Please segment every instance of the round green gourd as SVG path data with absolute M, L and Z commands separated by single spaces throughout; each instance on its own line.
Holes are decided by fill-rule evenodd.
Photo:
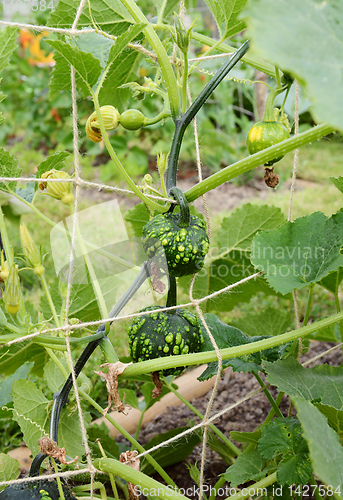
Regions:
M 4 490 L 0 492 L 0 500 L 58 500 L 60 499 L 57 483 L 57 481 L 41 480 L 30 482 L 26 482 L 9 485 Z M 68 489 L 63 486 L 65 500 L 71 500 L 75 498 Z
M 142 242 L 143 248 L 149 258 L 156 256 L 166 259 L 169 273 L 173 276 L 178 277 L 193 274 L 200 271 L 203 266 L 205 257 L 209 248 L 209 240 L 206 231 L 205 223 L 198 217 L 194 216 L 190 216 L 188 227 L 182 227 L 180 214 L 167 213 L 157 215 L 143 227 L 143 233 Z
M 280 121 L 263 121 L 263 120 L 256 123 L 250 130 L 247 137 L 247 141 L 246 141 L 249 153 L 252 154 L 259 152 L 284 140 L 289 138 L 289 133 L 286 127 Z M 282 155 L 264 164 L 266 166 L 271 166 L 282 159 L 284 155 Z
M 139 110 L 133 109 L 128 109 L 120 115 L 119 120 L 120 124 L 126 129 L 132 131 L 137 130 L 143 127 L 145 123 L 146 118 L 145 117 Z
M 200 326 L 197 317 L 193 314 L 183 309 L 176 309 L 175 313 L 159 310 L 154 306 L 150 306 L 139 312 L 152 311 L 147 315 L 136 317 L 133 322 L 128 331 L 129 337 L 129 351 L 133 361 L 137 362 L 174 355 L 193 353 L 199 351 L 203 342 L 203 338 Z M 161 371 L 164 376 L 173 375 L 178 375 L 183 371 L 184 367 L 178 367 Z

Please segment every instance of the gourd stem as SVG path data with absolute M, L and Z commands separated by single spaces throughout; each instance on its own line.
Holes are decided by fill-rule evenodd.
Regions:
M 73 385 L 72 375 L 70 374 L 61 390 L 54 394 L 49 433 L 50 438 L 57 443 L 58 441 L 58 428 L 61 411 L 68 399 L 69 393 Z M 150 275 L 150 270 L 149 261 L 146 261 L 143 265 L 139 274 L 131 285 L 118 301 L 109 314 L 109 318 L 115 318 L 134 295 L 140 287 Z M 89 343 L 84 350 L 74 366 L 75 377 L 77 378 L 89 358 L 100 343 L 105 340 L 107 342 L 108 340 L 105 334 L 105 324 L 101 324 L 97 330 L 96 334 L 102 333 L 102 335 Z M 30 477 L 38 475 L 41 464 L 47 455 L 40 453 L 33 460 L 30 470 Z
M 177 305 L 177 289 L 176 278 L 173 276 L 169 275 L 169 289 L 167 299 L 166 307 L 173 307 Z M 176 313 L 176 309 L 175 309 L 168 311 L 168 314 L 174 314 Z
M 170 193 L 175 199 L 177 201 L 180 208 L 180 218 L 179 225 L 181 228 L 185 228 L 189 227 L 190 223 L 190 212 L 189 205 L 186 199 L 184 194 L 180 188 L 174 187 L 170 190 Z M 175 205 L 173 204 L 171 208 L 172 211 L 175 207 Z
M 287 87 L 282 87 L 284 88 L 274 90 L 271 92 L 269 94 L 266 101 L 265 109 L 263 118 L 263 122 L 272 122 L 276 121 L 274 115 L 274 102 L 277 95 L 283 92 L 286 88 Z
M 196 115 L 203 105 L 219 84 L 228 73 L 246 53 L 249 47 L 249 40 L 247 40 L 217 72 L 200 93 L 189 108 L 179 119 L 175 120 L 175 129 L 170 152 L 169 157 L 166 183 L 167 187 L 167 192 L 169 193 L 172 187 L 176 186 L 176 180 L 178 161 L 183 138 L 186 128 Z

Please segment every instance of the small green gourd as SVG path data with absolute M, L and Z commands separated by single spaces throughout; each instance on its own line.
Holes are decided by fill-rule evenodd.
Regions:
M 253 125 L 248 134 L 247 139 L 247 145 L 249 153 L 252 154 L 259 152 L 265 149 L 289 138 L 289 132 L 285 126 L 279 121 L 264 121 L 262 120 Z M 264 164 L 269 167 L 283 158 L 283 154 Z

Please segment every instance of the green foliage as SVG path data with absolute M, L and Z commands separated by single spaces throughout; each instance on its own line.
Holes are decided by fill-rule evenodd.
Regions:
M 19 477 L 20 470 L 20 466 L 19 461 L 15 459 L 4 453 L 0 453 L 0 481 L 8 481 L 16 479 Z M 0 487 L 0 491 L 5 487 Z
M 215 240 L 211 246 L 209 257 L 205 262 L 204 267 L 198 274 L 194 282 L 193 297 L 198 298 L 205 296 L 221 289 L 253 274 L 254 270 L 250 260 L 251 243 L 255 235 L 260 231 L 264 234 L 266 230 L 278 228 L 284 223 L 285 219 L 280 209 L 264 205 L 259 207 L 249 203 L 237 209 L 229 217 L 224 218 Z M 252 296 L 260 292 L 270 295 L 276 293 L 266 283 L 263 277 L 256 278 L 236 287 L 229 294 L 221 294 L 213 298 L 207 305 L 208 309 L 218 309 L 222 311 L 228 311 L 241 302 L 249 302 Z M 183 277 L 180 281 L 181 286 L 188 290 L 191 280 Z
M 324 405 L 320 403 L 312 403 L 327 419 L 329 425 L 337 434 L 340 440 L 340 443 L 343 444 L 343 411 L 338 410 L 330 405 Z
M 289 311 L 272 307 L 268 307 L 259 313 L 252 313 L 230 323 L 249 336 L 268 335 L 272 336 L 284 333 L 289 329 L 292 324 L 292 318 Z
M 263 428 L 261 437 L 258 442 L 258 450 L 264 458 L 269 460 L 274 458 L 279 455 L 282 455 L 282 459 L 278 465 L 277 478 L 279 483 L 283 485 L 288 484 L 306 484 L 311 474 L 312 470 L 311 465 L 308 459 L 308 452 L 306 440 L 302 436 L 302 429 L 298 420 L 290 417 L 284 419 L 278 418 L 268 424 Z
M 0 372 L 6 376 L 13 374 L 23 363 L 30 362 L 34 362 L 34 367 L 31 372 L 42 376 L 44 364 L 47 360 L 47 355 L 44 348 L 34 343 L 27 342 L 25 343 L 13 344 L 9 347 L 4 346 L 0 348 Z
M 125 32 L 130 26 L 132 22 L 131 16 L 118 0 L 111 0 L 111 2 L 107 2 L 103 0 L 92 1 L 91 8 L 92 15 L 96 21 L 98 27 L 111 35 L 118 36 Z M 77 0 L 61 0 L 49 18 L 49 26 L 63 28 L 71 28 L 79 5 Z M 84 8 L 78 24 L 78 28 L 87 27 L 92 26 L 92 21 L 88 9 Z
M 328 218 L 320 212 L 316 212 L 310 215 L 300 218 L 293 222 L 288 222 L 278 229 L 259 234 L 254 239 L 252 249 L 252 262 L 259 270 L 263 270 L 270 285 L 278 292 L 286 294 L 295 289 L 303 288 L 319 281 L 331 271 L 337 270 L 343 262 L 343 256 L 339 253 L 343 242 L 343 213 L 337 213 Z
M 228 325 L 219 320 L 217 316 L 213 314 L 205 314 L 205 320 L 217 345 L 220 349 L 230 347 L 247 344 L 261 340 L 269 336 L 258 336 L 248 337 L 238 329 Z M 275 361 L 284 353 L 279 347 L 260 352 L 251 354 L 237 358 L 223 361 L 223 368 L 230 366 L 233 368 L 233 371 L 242 371 L 245 373 L 263 371 L 261 364 L 263 360 Z M 217 374 L 218 366 L 217 362 L 212 362 L 198 378 L 201 381 L 208 379 Z M 204 342 L 200 350 L 203 352 L 214 350 L 212 343 L 205 329 L 203 329 Z
M 236 34 L 245 29 L 245 22 L 241 20 L 239 15 L 247 0 L 222 0 L 218 1 L 210 0 L 206 0 L 206 2 L 213 14 L 215 18 L 220 35 L 220 38 L 223 40 Z
M 133 41 L 140 33 L 144 27 L 144 24 L 137 24 L 130 27 L 127 31 L 117 38 L 110 50 L 106 68 L 107 74 L 99 95 L 101 105 L 109 104 L 113 105 L 121 111 L 124 111 L 126 105 L 130 95 L 128 89 L 121 89 L 120 86 L 136 79 L 133 71 L 141 57 L 139 52 L 132 49 L 127 49 L 127 44 Z
M 38 441 L 44 435 L 48 422 L 48 414 L 47 412 L 49 401 L 35 385 L 33 382 L 24 380 L 18 380 L 13 383 L 12 390 L 12 394 L 14 406 L 13 415 L 13 419 L 17 421 L 21 428 L 26 443 L 34 455 L 39 452 L 39 446 Z
M 304 432 L 304 436 L 308 444 L 309 452 L 314 472 L 319 479 L 325 484 L 330 486 L 334 491 L 338 488 L 341 488 L 337 495 L 341 496 L 343 485 L 343 450 L 336 433 L 328 425 L 325 417 L 309 402 L 300 397 L 295 397 L 293 400 L 298 412 L 298 417 L 303 428 Z
M 87 432 L 92 451 L 95 457 L 101 457 L 102 455 L 99 447 L 96 441 L 98 439 L 100 443 L 105 452 L 107 457 L 112 458 L 119 459 L 119 449 L 114 438 L 110 437 L 108 429 L 103 421 L 100 425 L 94 424 L 89 427 Z
M 85 96 L 90 95 L 90 88 L 94 86 L 100 76 L 101 68 L 99 60 L 89 53 L 83 52 L 76 47 L 61 41 L 48 41 L 54 50 L 54 53 L 59 55 L 53 71 L 50 87 L 50 99 L 53 99 L 61 90 L 69 90 L 71 86 L 70 75 L 70 65 L 74 67 L 75 69 L 77 84 L 82 90 Z
M 26 379 L 28 374 L 33 366 L 33 362 L 26 362 L 19 367 L 14 373 L 1 382 L 0 387 L 0 407 L 6 405 L 12 401 L 11 390 L 12 392 L 12 386 L 14 381 L 22 379 Z
M 336 178 L 334 177 L 330 177 L 330 179 L 337 189 L 343 193 L 343 177 L 340 176 Z
M 256 444 L 259 440 L 261 436 L 261 431 L 247 432 L 243 432 L 231 431 L 230 433 L 230 437 L 235 440 L 239 442 L 244 442 Z
M 11 55 L 17 46 L 17 37 L 18 33 L 16 28 L 9 26 L 1 30 L 0 35 L 0 72 L 9 64 L 9 60 Z
M 229 482 L 231 486 L 236 486 L 244 483 L 248 481 L 254 481 L 256 482 L 265 477 L 271 468 L 272 467 L 265 467 L 266 461 L 261 455 L 257 449 L 253 449 L 239 456 L 234 464 L 228 468 L 224 475 L 225 479 Z
M 7 151 L 1 148 L 0 149 L 0 173 L 1 177 L 19 177 L 21 172 L 17 164 L 17 160 Z M 7 181 L 0 184 L 0 189 L 6 191 L 11 190 L 15 190 L 16 185 L 16 181 Z
M 264 362 L 264 366 L 268 376 L 268 381 L 273 385 L 277 386 L 279 390 L 291 396 L 299 396 L 312 402 L 319 402 L 323 404 L 331 406 L 339 410 L 343 410 L 343 405 L 341 397 L 343 380 L 342 378 L 343 366 L 335 367 L 328 365 L 322 365 L 311 368 L 303 368 L 300 363 L 293 358 L 289 358 L 284 360 L 280 360 L 275 363 Z
M 276 207 L 264 205 L 258 206 L 248 203 L 233 212 L 229 217 L 225 217 L 223 220 L 217 236 L 220 249 L 223 254 L 228 254 L 234 250 L 239 251 L 250 251 L 253 238 L 257 233 L 279 228 L 285 222 L 285 218 L 280 209 Z

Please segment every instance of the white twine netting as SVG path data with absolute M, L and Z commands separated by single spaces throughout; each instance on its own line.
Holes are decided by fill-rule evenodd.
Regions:
M 54 333 L 62 331 L 65 333 L 68 359 L 73 379 L 73 384 L 77 403 L 78 413 L 87 462 L 87 467 L 77 470 L 21 479 L 0 482 L 0 486 L 37 481 L 43 479 L 66 478 L 82 474 L 91 474 L 91 499 L 94 495 L 94 474 L 102 472 L 96 470 L 92 463 L 91 453 L 81 406 L 79 390 L 77 384 L 69 338 L 70 333 L 75 330 L 106 323 L 130 319 L 148 314 L 147 312 L 119 316 L 114 318 L 75 324 L 69 324 L 67 315 L 64 326 L 56 328 L 47 328 L 8 342 L 7 346 L 33 338 L 45 333 Z M 220 377 L 222 362 L 221 354 L 207 325 L 200 307 L 201 303 L 214 298 L 223 293 L 228 293 L 236 287 L 252 279 L 256 279 L 261 273 L 256 273 L 243 279 L 216 292 L 195 300 L 193 294 L 194 277 L 189 293 L 190 302 L 173 307 L 165 307 L 160 310 L 169 310 L 193 306 L 196 310 L 206 329 L 217 355 L 218 369 L 213 390 L 203 420 L 198 424 L 178 435 L 156 446 L 149 450 L 139 454 L 137 458 L 142 457 L 187 435 L 200 428 L 204 429 L 204 434 L 200 477 L 201 486 L 204 481 L 205 457 L 208 426 L 222 415 L 263 391 L 262 387 L 209 417 Z M 72 101 L 73 135 L 74 165 L 74 179 L 49 179 L 18 177 L 0 177 L 0 182 L 20 181 L 25 182 L 65 182 L 75 184 L 75 193 L 73 227 L 71 234 L 71 252 L 74 253 L 78 216 L 78 206 L 81 190 L 85 188 L 126 194 L 134 194 L 131 190 L 123 189 L 113 186 L 86 181 L 81 178 L 78 143 L 79 135 L 77 120 L 77 112 L 75 71 L 72 66 L 71 71 Z M 77 25 L 86 0 L 81 0 L 71 29 L 54 28 L 47 26 L 12 22 L 0 21 L 0 26 L 10 26 L 42 32 L 43 31 L 70 35 L 74 37 L 89 33 L 95 33 L 100 31 L 93 29 L 77 29 Z M 197 166 L 200 181 L 202 177 L 200 151 L 196 120 L 193 121 Z M 289 209 L 289 220 L 291 220 L 292 205 L 298 158 L 297 150 L 295 154 Z M 69 308 L 73 266 L 73 259 L 70 259 L 66 307 L 67 313 Z M 340 344 L 306 362 L 303 366 L 315 361 L 343 345 Z M 197 58 L 196 61 L 212 59 L 232 55 L 227 53 Z M 176 201 L 150 194 L 146 194 L 147 197 L 171 203 Z M 205 211 L 209 230 L 210 222 L 206 198 L 204 198 Z M 297 97 L 295 114 L 296 132 L 298 134 L 298 124 Z M 142 46 L 131 44 L 135 49 L 145 51 Z M 113 36 L 101 31 L 104 36 L 115 40 Z M 188 88 L 188 98 L 191 103 L 191 97 Z M 147 53 L 151 57 L 156 58 L 155 54 Z M 200 500 L 201 500 L 202 490 L 200 486 Z M 297 312 L 296 298 L 295 307 Z M 176 60 L 176 54 L 174 49 L 174 54 Z

